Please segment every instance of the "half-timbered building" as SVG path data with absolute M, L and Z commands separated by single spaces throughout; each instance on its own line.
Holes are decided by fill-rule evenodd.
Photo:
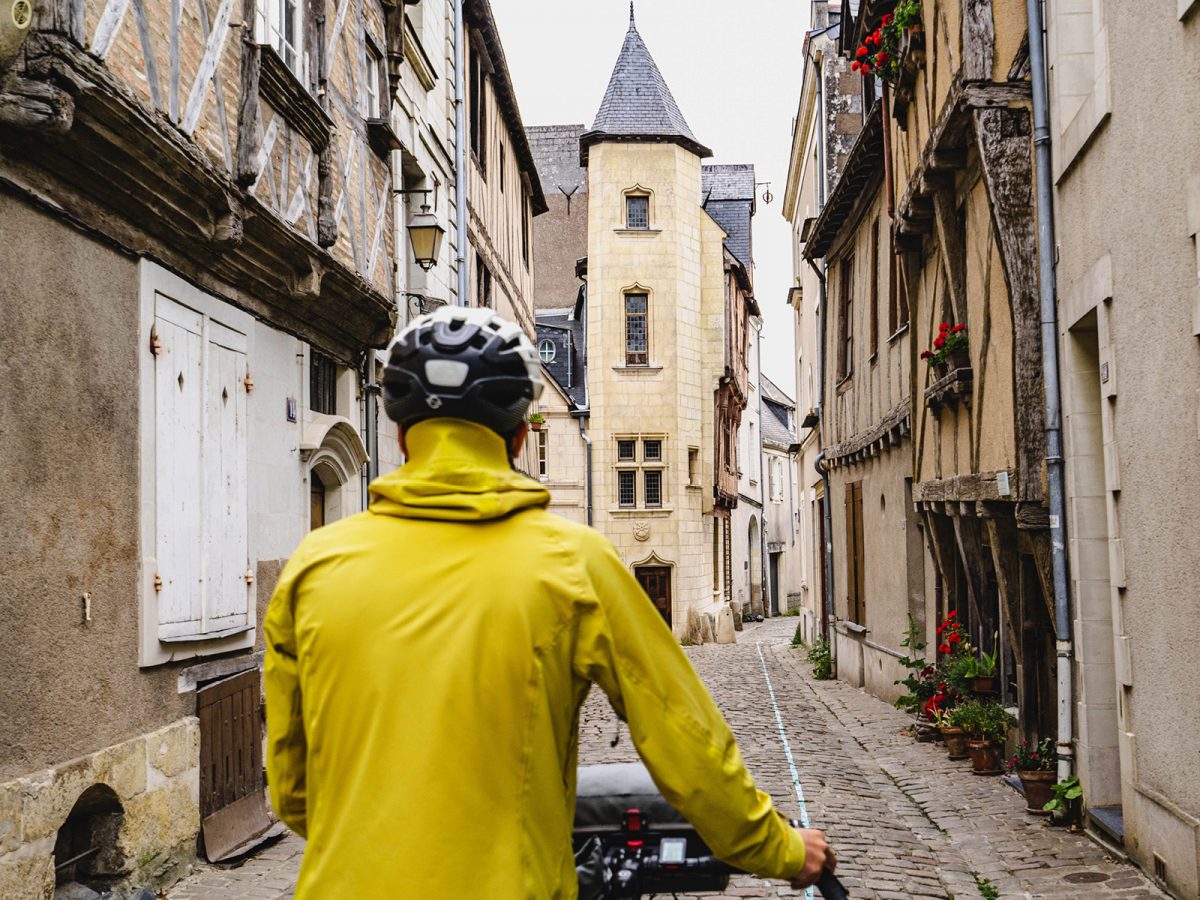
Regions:
M 0 62 L 0 355 L 5 361 L 1 449 L 19 483 L 0 541 L 6 676 L 0 689 L 1 896 L 45 896 L 57 882 L 165 884 L 194 856 L 199 831 L 209 857 L 220 856 L 267 825 L 262 795 L 257 622 L 282 563 L 308 528 L 361 508 L 365 459 L 360 372 L 366 353 L 393 335 L 396 244 L 391 100 L 405 65 L 404 7 L 389 0 L 48 0 L 34 4 L 34 22 L 18 51 Z

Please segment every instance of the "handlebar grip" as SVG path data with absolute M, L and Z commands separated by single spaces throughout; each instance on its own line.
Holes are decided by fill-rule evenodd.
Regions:
M 824 869 L 816 884 L 816 888 L 826 900 L 848 900 L 849 896 L 844 886 L 829 869 Z

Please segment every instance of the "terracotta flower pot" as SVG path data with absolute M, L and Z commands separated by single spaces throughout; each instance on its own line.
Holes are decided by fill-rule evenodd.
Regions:
M 994 694 L 997 690 L 997 678 L 994 676 L 975 676 L 972 680 L 972 691 L 976 694 Z
M 1001 773 L 1001 747 L 999 743 L 988 740 L 971 740 L 966 741 L 967 747 L 972 763 L 972 774 L 984 776 L 989 775 L 996 775 Z
M 940 730 L 951 760 L 961 760 L 968 758 L 967 742 L 967 733 L 962 729 L 949 726 L 941 726 Z
M 530 429 L 535 432 L 541 431 L 544 423 L 536 423 L 530 422 Z
M 1019 771 L 1017 773 L 1021 781 L 1027 805 L 1026 812 L 1037 815 L 1050 815 L 1042 808 L 1052 797 L 1052 787 L 1056 782 L 1056 773 L 1052 771 Z

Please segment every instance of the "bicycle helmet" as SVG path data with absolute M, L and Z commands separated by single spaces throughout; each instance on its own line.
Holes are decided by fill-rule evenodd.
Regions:
M 416 319 L 395 339 L 390 347 L 382 384 L 386 415 L 404 428 L 431 417 L 452 417 L 472 421 L 491 429 L 506 439 L 514 434 L 525 418 L 530 405 L 543 391 L 539 354 L 520 326 L 501 318 L 489 309 L 445 306 Z

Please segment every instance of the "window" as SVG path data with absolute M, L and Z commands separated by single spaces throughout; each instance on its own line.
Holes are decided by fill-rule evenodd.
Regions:
M 657 439 L 653 440 L 646 439 L 643 443 L 643 457 L 644 461 L 662 461 L 662 441 Z
M 492 274 L 481 258 L 477 257 L 477 286 L 476 302 L 477 306 L 485 308 L 493 308 L 492 295 Z
M 720 535 L 719 520 L 714 518 L 712 521 L 712 590 L 714 594 L 718 593 L 720 589 Z
M 381 78 L 383 62 L 382 55 L 369 38 L 364 43 L 364 67 L 365 71 L 362 95 L 362 112 L 365 119 L 381 119 L 385 117 L 383 107 L 381 88 Z
M 546 430 L 537 431 L 537 452 L 539 476 L 544 479 L 548 477 L 548 439 L 549 435 Z
M 889 272 L 889 315 L 888 322 L 890 334 L 894 334 L 908 324 L 909 316 L 908 291 L 906 268 L 901 257 L 891 254 Z
M 777 458 L 773 458 L 770 462 L 769 467 L 769 487 L 771 500 L 776 503 L 782 503 L 784 498 L 783 481 L 783 461 Z
M 633 230 L 649 230 L 649 197 L 645 195 L 626 195 L 626 228 Z
M 625 294 L 626 336 L 626 366 L 648 366 L 648 329 L 647 325 L 648 303 L 648 294 Z
M 539 344 L 539 353 L 541 360 L 544 364 L 549 364 L 555 361 L 556 355 L 556 345 L 551 339 L 543 339 Z
M 498 176 L 500 193 L 504 193 L 505 189 L 505 146 L 502 140 L 498 144 Z
M 633 508 L 636 504 L 636 472 L 632 470 L 620 470 L 618 474 L 618 505 L 622 508 Z
M 847 586 L 848 614 L 849 619 L 858 624 L 865 625 L 865 600 L 864 577 L 865 568 L 862 490 L 862 481 L 847 484 L 845 497 L 847 564 L 846 582 Z
M 618 455 L 617 457 L 619 461 L 633 461 L 636 457 L 636 442 L 633 440 L 617 440 L 617 447 Z
M 279 54 L 287 66 L 301 81 L 305 81 L 302 37 L 303 33 L 303 4 L 298 0 L 258 0 L 256 7 L 255 30 L 255 39 L 258 43 L 271 45 Z
M 487 132 L 486 109 L 486 70 L 481 54 L 472 50 L 469 76 L 470 130 L 470 143 L 473 153 L 482 173 L 486 178 L 486 142 Z
M 699 452 L 698 448 L 688 448 L 688 477 L 689 485 L 695 486 L 699 486 Z
M 759 446 L 756 440 L 756 427 L 753 422 L 748 425 L 746 454 L 749 478 L 752 484 L 757 483 L 758 479 L 757 463 Z
M 522 252 L 523 260 L 527 270 L 530 265 L 530 201 L 529 194 L 523 190 L 522 195 Z
M 854 257 L 852 255 L 842 260 L 840 268 L 839 286 L 840 294 L 838 332 L 838 380 L 848 377 L 853 371 L 853 289 Z
M 644 474 L 644 503 L 647 508 L 660 508 L 662 504 L 662 470 L 645 470 Z
M 869 350 L 872 355 L 876 354 L 878 350 L 878 313 L 879 291 L 879 257 L 880 253 L 879 236 L 879 222 L 877 218 L 872 224 L 871 230 L 870 261 L 869 326 Z
M 310 352 L 310 409 L 316 412 L 336 416 L 337 368 L 333 361 L 314 350 Z

